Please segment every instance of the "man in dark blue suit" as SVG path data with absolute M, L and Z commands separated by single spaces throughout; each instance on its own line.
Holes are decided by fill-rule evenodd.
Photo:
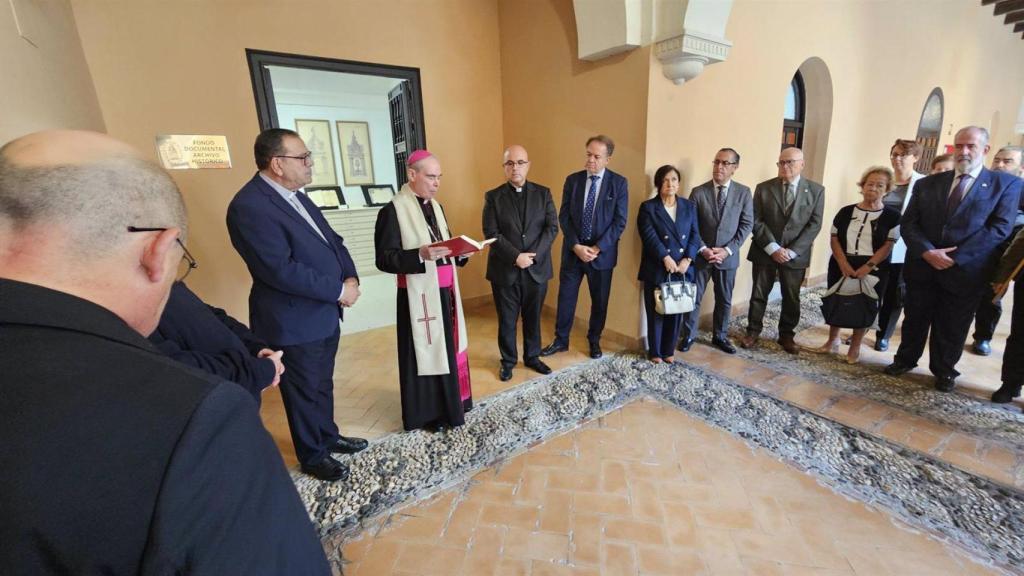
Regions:
M 605 323 L 612 279 L 612 273 L 617 261 L 618 242 L 625 228 L 628 208 L 628 182 L 624 177 L 606 168 L 614 150 L 614 142 L 607 136 L 600 135 L 589 138 L 586 145 L 587 160 L 585 170 L 569 175 L 564 184 L 559 219 L 564 237 L 560 269 L 556 327 L 554 341 L 540 352 L 542 356 L 548 356 L 568 349 L 569 334 L 573 324 L 579 288 L 583 278 L 587 279 L 592 304 L 587 338 L 592 359 L 601 357 L 600 339 Z
M 277 350 L 283 350 L 284 372 L 280 388 L 296 454 L 303 471 L 322 480 L 337 480 L 347 476 L 347 471 L 330 453 L 352 453 L 366 448 L 366 440 L 341 436 L 333 418 L 333 374 L 343 308 L 352 306 L 360 295 L 356 268 L 342 240 L 301 189 L 312 180 L 312 155 L 296 132 L 284 129 L 268 129 L 257 137 L 253 151 L 259 171 L 236 195 L 228 207 L 227 224 L 232 244 L 246 263 L 253 281 L 249 299 L 250 323 L 254 332 Z
M 958 373 L 955 366 L 962 353 L 973 315 L 1000 255 L 998 247 L 1011 234 L 1021 191 L 1021 181 L 1008 174 L 996 173 L 984 168 L 983 161 L 989 149 L 989 134 L 984 128 L 969 126 L 958 131 L 955 137 L 955 170 L 922 178 L 901 220 L 901 233 L 908 247 L 904 272 L 907 288 L 907 295 L 901 343 L 893 363 L 884 369 L 887 374 L 900 375 L 913 369 L 923 352 L 926 339 L 929 343 L 930 370 L 935 377 L 935 389 L 945 392 L 953 390 Z

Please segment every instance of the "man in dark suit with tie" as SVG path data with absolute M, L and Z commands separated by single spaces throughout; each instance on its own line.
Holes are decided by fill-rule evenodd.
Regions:
M 750 188 L 731 179 L 740 161 L 740 156 L 733 148 L 722 148 L 713 158 L 713 179 L 691 190 L 690 201 L 696 205 L 702 245 L 694 262 L 696 294 L 694 310 L 685 316 L 683 334 L 678 349 L 684 352 L 689 350 L 696 335 L 701 302 L 710 278 L 714 281 L 715 301 L 713 316 L 713 345 L 727 353 L 733 354 L 737 351 L 728 338 L 728 328 L 731 311 L 732 294 L 739 262 L 739 250 L 753 228 L 753 206 Z
M 280 388 L 295 450 L 302 470 L 322 480 L 337 480 L 347 476 L 347 471 L 330 453 L 352 453 L 366 448 L 366 440 L 341 436 L 333 418 L 333 376 L 343 308 L 352 306 L 360 294 L 355 266 L 342 240 L 301 189 L 312 181 L 312 156 L 300 136 L 289 129 L 267 129 L 257 137 L 253 151 L 259 171 L 236 195 L 228 207 L 227 224 L 232 244 L 245 262 L 253 279 L 249 300 L 251 326 L 254 333 L 282 352 L 285 369 Z
M 778 163 L 779 176 L 757 185 L 753 199 L 754 222 L 753 227 L 753 239 L 747 259 L 753 263 L 754 280 L 749 306 L 747 333 L 740 343 L 745 349 L 756 346 L 763 327 L 763 318 L 769 294 L 777 278 L 782 288 L 782 307 L 778 330 L 778 342 L 787 353 L 798 354 L 799 348 L 794 340 L 795 330 L 800 318 L 800 289 L 810 262 L 812 244 L 821 229 L 824 203 L 824 187 L 801 176 L 804 165 L 803 151 L 792 146 L 781 152 Z
M 503 382 L 512 378 L 512 368 L 517 364 L 516 331 L 517 318 L 522 315 L 523 327 L 524 365 L 542 374 L 551 373 L 550 368 L 541 360 L 540 317 L 549 279 L 553 276 L 550 253 L 558 228 L 557 215 L 549 188 L 527 181 L 529 162 L 527 151 L 522 146 L 512 145 L 504 153 L 504 167 L 506 183 L 486 193 L 483 214 L 483 231 L 486 238 L 497 238 L 489 250 L 486 275 L 491 284 L 499 322 L 498 339 L 501 361 L 499 376 Z
M 1000 256 L 999 246 L 1009 237 L 1014 223 L 1021 191 L 1021 180 L 1009 174 L 993 172 L 984 167 L 983 162 L 989 147 L 989 134 L 984 128 L 970 126 L 957 131 L 954 142 L 955 170 L 922 178 L 901 220 L 901 233 L 908 247 L 904 272 L 907 294 L 900 346 L 892 364 L 885 368 L 886 374 L 899 375 L 914 369 L 929 341 L 930 370 L 935 377 L 935 389 L 945 392 L 953 390 L 958 373 L 954 368 L 962 353 L 973 315 Z
M 587 336 L 591 358 L 601 358 L 600 338 L 605 323 L 612 279 L 612 273 L 617 261 L 618 242 L 625 228 L 628 208 L 628 182 L 624 177 L 608 169 L 607 165 L 614 151 L 614 142 L 608 136 L 598 135 L 587 140 L 585 170 L 569 175 L 564 184 L 561 206 L 558 215 L 564 237 L 559 279 L 559 290 L 554 341 L 540 352 L 543 357 L 568 350 L 569 335 L 574 321 L 579 287 L 586 276 L 591 298 L 591 312 Z

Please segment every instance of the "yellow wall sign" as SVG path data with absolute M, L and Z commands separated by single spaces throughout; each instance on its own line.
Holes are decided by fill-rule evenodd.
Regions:
M 220 135 L 157 135 L 156 140 L 157 152 L 163 167 L 168 170 L 191 169 L 220 169 L 231 168 L 231 161 L 226 136 Z

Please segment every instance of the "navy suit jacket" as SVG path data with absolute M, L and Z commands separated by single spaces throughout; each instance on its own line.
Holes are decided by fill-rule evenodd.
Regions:
M 337 301 L 341 293 L 344 280 L 357 277 L 355 266 L 342 238 L 330 227 L 318 208 L 303 195 L 298 196 L 327 241 L 315 232 L 296 210 L 257 174 L 235 196 L 228 207 L 227 224 L 232 244 L 246 263 L 253 281 L 249 298 L 250 324 L 256 334 L 276 346 L 301 344 L 330 337 L 337 329 L 342 310 Z
M 999 245 L 1011 234 L 1021 193 L 1021 180 L 1008 174 L 994 172 L 983 168 L 967 195 L 947 222 L 946 213 L 947 199 L 955 177 L 954 170 L 923 178 L 917 182 L 913 195 L 901 219 L 901 234 L 908 248 L 904 274 L 907 279 L 923 282 L 938 282 L 943 288 L 952 292 L 965 294 L 980 290 L 983 284 L 988 281 L 999 258 Z M 926 250 L 956 246 L 957 250 L 947 253 L 957 264 L 944 271 L 937 271 L 921 258 Z
M 702 243 L 695 204 L 684 198 L 677 196 L 677 209 L 675 222 L 669 215 L 658 196 L 641 203 L 638 214 L 637 225 L 643 247 L 638 280 L 649 283 L 657 284 L 667 281 L 669 276 L 664 267 L 663 258 L 670 255 L 676 262 L 684 258 L 694 259 Z M 692 280 L 694 267 L 690 266 L 685 276 L 687 280 Z
M 611 269 L 616 265 L 618 242 L 625 228 L 628 214 L 628 181 L 622 176 L 606 168 L 596 203 L 592 230 L 593 242 L 600 250 L 600 255 L 590 263 L 594 269 L 601 270 Z M 589 184 L 587 171 L 579 171 L 568 176 L 564 184 L 561 206 L 559 212 L 559 220 L 564 237 L 563 245 L 562 266 L 574 264 L 579 261 L 572 249 L 574 245 L 580 243 L 583 223 L 583 211 L 586 192 Z

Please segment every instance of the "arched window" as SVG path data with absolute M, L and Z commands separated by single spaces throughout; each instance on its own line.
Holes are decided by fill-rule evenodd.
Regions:
M 803 78 L 799 71 L 794 76 L 790 84 L 786 95 L 781 149 L 794 146 L 802 148 L 805 116 L 805 92 Z
M 916 137 L 916 141 L 922 146 L 922 153 L 914 169 L 923 174 L 929 174 L 931 167 L 931 163 L 937 153 L 938 142 L 940 137 L 943 120 L 944 107 L 943 94 L 941 88 L 936 87 L 930 94 L 922 111 Z

